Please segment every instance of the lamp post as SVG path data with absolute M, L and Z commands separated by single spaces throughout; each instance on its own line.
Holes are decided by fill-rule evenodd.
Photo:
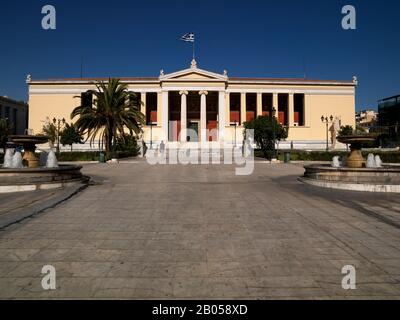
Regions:
M 326 124 L 326 151 L 329 151 L 329 124 L 333 122 L 334 118 L 332 115 L 328 118 L 327 116 L 321 116 L 321 121 Z
M 56 129 L 57 148 L 57 154 L 61 153 L 60 152 L 60 133 L 62 128 L 66 123 L 66 122 L 65 118 L 59 119 L 53 118 L 53 124 L 55 125 Z
M 275 107 L 272 108 L 272 112 L 273 130 L 273 155 L 274 159 L 277 159 L 276 146 L 276 120 L 277 122 L 276 115 L 276 111 L 277 111 Z

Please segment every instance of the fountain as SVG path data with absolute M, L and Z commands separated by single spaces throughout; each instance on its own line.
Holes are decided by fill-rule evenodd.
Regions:
M 375 141 L 375 136 L 371 135 L 351 135 L 347 136 L 339 136 L 337 140 L 346 144 L 350 144 L 350 154 L 345 161 L 343 161 L 341 165 L 338 157 L 334 157 L 332 163 L 328 165 L 318 164 L 304 166 L 305 172 L 303 177 L 298 179 L 302 182 L 316 186 L 335 189 L 358 191 L 381 192 L 391 192 L 400 193 L 400 166 L 392 165 L 383 165 L 380 157 L 369 154 L 367 160 L 363 158 L 361 150 L 364 143 L 369 143 Z
M 35 153 L 36 144 L 42 144 L 47 142 L 48 138 L 44 136 L 11 136 L 10 140 L 18 145 L 22 145 L 24 153 L 23 157 L 20 151 L 15 152 L 11 149 L 7 149 L 6 152 L 3 165 L 0 169 L 0 193 L 6 193 L 26 191 L 32 191 L 46 189 L 52 189 L 61 188 L 72 185 L 85 183 L 89 180 L 81 175 L 82 166 L 68 165 L 59 165 L 54 151 L 50 151 L 48 155 L 42 151 L 39 160 Z
M 336 157 L 333 157 L 332 163 L 332 167 L 337 168 L 341 167 L 340 161 L 339 160 L 339 156 L 334 156 Z
M 50 152 L 47 157 L 46 166 L 48 168 L 58 168 L 58 162 L 55 154 L 54 151 L 50 151 Z
M 337 138 L 338 141 L 347 145 L 350 144 L 350 148 L 351 152 L 347 159 L 347 167 L 352 168 L 362 168 L 365 162 L 361 152 L 363 143 L 368 143 L 373 142 L 376 140 L 375 136 L 369 135 L 345 135 L 339 136 Z
M 375 162 L 376 168 L 382 168 L 383 164 L 381 159 L 379 155 L 376 155 L 375 158 Z
M 373 154 L 369 154 L 367 158 L 366 167 L 369 168 L 376 168 L 375 156 Z
M 16 144 L 22 145 L 24 150 L 24 155 L 23 160 L 25 165 L 30 168 L 35 168 L 39 167 L 39 159 L 35 156 L 36 144 L 43 144 L 48 142 L 49 138 L 45 136 L 22 135 L 17 135 L 15 136 L 10 136 L 10 140 Z
M 12 149 L 7 149 L 5 154 L 3 168 L 12 168 L 13 164 L 13 156 L 14 154 Z
M 17 151 L 14 155 L 12 161 L 12 169 L 22 169 L 23 167 L 23 159 L 21 153 Z

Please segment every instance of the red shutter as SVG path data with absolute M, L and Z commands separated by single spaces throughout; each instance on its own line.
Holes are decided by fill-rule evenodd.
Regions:
M 299 112 L 294 112 L 294 122 L 298 124 L 299 124 Z
M 254 111 L 247 111 L 246 114 L 246 121 L 248 122 L 252 121 L 255 117 L 255 115 Z
M 208 134 L 208 141 L 217 141 L 217 130 L 216 130 L 218 126 L 217 123 L 217 121 L 213 121 L 209 120 L 207 124 Z
M 240 123 L 240 115 L 239 111 L 231 111 L 230 114 L 230 122 L 233 123 L 235 122 Z
M 285 112 L 281 111 L 279 113 L 278 119 L 279 123 L 284 125 L 285 123 Z
M 150 116 L 150 122 L 155 123 L 157 122 L 157 111 L 151 111 Z

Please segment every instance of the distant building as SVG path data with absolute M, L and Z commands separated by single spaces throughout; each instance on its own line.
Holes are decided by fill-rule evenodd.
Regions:
M 373 110 L 363 110 L 356 113 L 356 119 L 357 127 L 360 127 L 364 129 L 369 133 L 370 129 L 376 125 L 377 119 L 378 114 Z
M 396 95 L 398 96 L 394 96 L 380 100 L 378 104 L 379 110 L 378 122 L 380 127 L 384 127 L 387 128 L 388 132 L 391 136 L 396 136 L 399 134 L 400 116 L 400 95 Z
M 12 134 L 16 135 L 20 135 L 25 134 L 28 127 L 28 105 L 25 103 L 16 101 L 4 96 L 0 96 L 0 118 L 7 119 L 11 127 Z

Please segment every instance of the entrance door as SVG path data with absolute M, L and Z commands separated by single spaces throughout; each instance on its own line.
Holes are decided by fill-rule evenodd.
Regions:
M 188 128 L 187 137 L 188 135 L 187 141 L 190 142 L 199 142 L 199 122 L 190 121 L 187 130 Z

